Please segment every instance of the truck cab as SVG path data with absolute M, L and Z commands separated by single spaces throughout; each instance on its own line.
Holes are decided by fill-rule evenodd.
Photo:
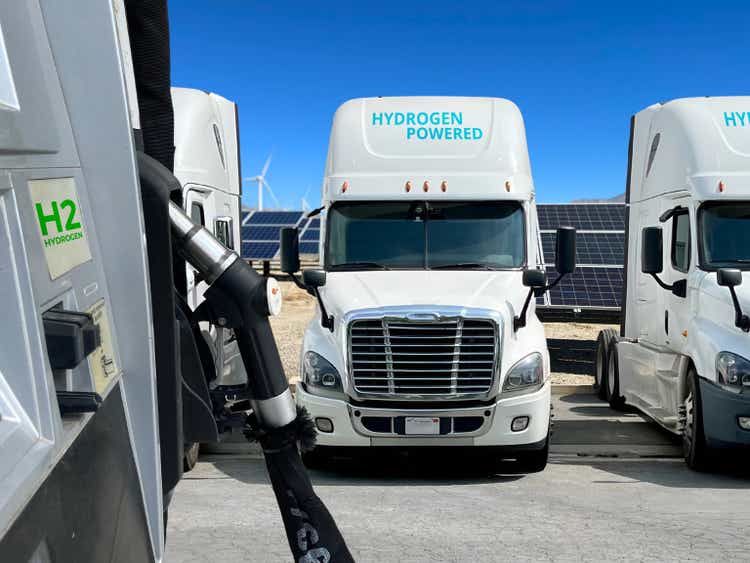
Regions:
M 313 415 L 318 431 L 318 446 L 306 459 L 313 462 L 336 449 L 396 446 L 466 446 L 499 460 L 513 458 L 529 471 L 543 470 L 547 460 L 550 410 L 549 360 L 542 323 L 536 318 L 534 296 L 546 286 L 537 235 L 538 229 L 533 186 L 522 115 L 511 101 L 493 98 L 405 97 L 356 99 L 344 103 L 334 115 L 322 195 L 324 218 L 321 222 L 321 271 L 306 271 L 301 284 L 317 297 L 321 306 L 305 331 L 296 401 Z M 282 234 L 284 269 L 292 273 L 298 266 L 287 249 L 295 237 Z
M 171 91 L 174 110 L 175 132 L 175 162 L 174 173 L 182 187 L 183 207 L 196 224 L 206 227 L 229 249 L 239 253 L 241 192 L 239 148 L 238 113 L 236 104 L 219 95 L 194 89 L 172 87 Z M 201 322 L 201 329 L 213 355 L 216 373 L 210 375 L 212 391 L 231 393 L 245 386 L 247 378 L 237 345 L 231 330 Z M 194 310 L 204 301 L 203 295 L 208 286 L 191 265 L 187 264 L 187 299 L 189 307 Z
M 632 124 L 627 202 L 628 208 L 626 279 L 623 318 L 620 337 L 600 340 L 600 374 L 602 394 L 615 406 L 630 403 L 673 432 L 682 435 L 686 462 L 693 468 L 706 467 L 715 448 L 750 444 L 750 322 L 746 315 L 750 310 L 750 115 L 745 111 L 750 104 L 748 96 L 682 99 L 648 107 L 634 116 Z

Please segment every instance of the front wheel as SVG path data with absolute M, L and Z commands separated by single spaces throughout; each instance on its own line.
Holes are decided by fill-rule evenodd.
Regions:
M 705 471 L 709 464 L 710 452 L 705 437 L 703 424 L 700 391 L 696 372 L 692 367 L 687 373 L 687 389 L 688 393 L 684 403 L 683 455 L 686 463 L 691 469 L 698 471 Z
M 543 471 L 545 469 L 548 462 L 549 450 L 549 435 L 548 435 L 544 446 L 541 450 L 526 452 L 519 454 L 517 461 L 520 471 L 526 473 L 534 473 Z
M 617 333 L 612 329 L 605 329 L 600 332 L 597 339 L 596 354 L 594 368 L 594 386 L 597 395 L 601 400 L 606 400 L 606 374 L 608 367 L 608 362 L 612 344 L 617 339 Z
M 625 401 L 620 392 L 620 384 L 619 361 L 616 341 L 613 341 L 610 346 L 609 354 L 607 363 L 606 382 L 606 398 L 611 408 L 615 410 L 623 410 Z

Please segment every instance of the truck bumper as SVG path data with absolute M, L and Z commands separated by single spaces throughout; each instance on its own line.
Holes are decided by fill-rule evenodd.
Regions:
M 714 447 L 720 447 L 750 446 L 750 431 L 741 428 L 738 421 L 740 417 L 750 417 L 750 394 L 735 394 L 701 378 L 699 379 L 704 427 L 704 433 L 709 444 Z
M 384 408 L 370 405 L 366 406 L 353 405 L 344 400 L 325 398 L 309 394 L 299 385 L 296 391 L 297 404 L 306 408 L 314 420 L 328 419 L 334 428 L 329 432 L 318 431 L 317 443 L 320 446 L 353 447 L 410 447 L 477 446 L 500 447 L 509 451 L 544 448 L 549 428 L 551 386 L 548 381 L 540 390 L 524 395 L 498 399 L 491 404 L 465 408 L 453 408 L 447 403 L 444 408 L 414 409 L 407 404 Z M 406 417 L 431 417 L 440 419 L 440 436 L 406 435 L 404 421 Z M 528 426 L 522 431 L 512 431 L 511 424 L 517 417 L 529 417 Z

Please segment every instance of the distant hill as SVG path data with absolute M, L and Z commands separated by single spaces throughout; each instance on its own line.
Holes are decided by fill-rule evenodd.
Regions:
M 572 203 L 625 203 L 625 193 L 610 198 L 598 199 L 578 199 L 571 202 Z

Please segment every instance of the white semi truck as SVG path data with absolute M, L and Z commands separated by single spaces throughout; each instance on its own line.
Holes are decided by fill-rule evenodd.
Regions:
M 217 94 L 195 89 L 172 87 L 171 92 L 174 114 L 174 175 L 181 183 L 183 207 L 195 223 L 205 227 L 230 250 L 240 253 L 241 175 L 240 171 L 238 107 L 235 103 Z M 240 398 L 248 381 L 236 339 L 229 329 L 203 322 L 199 326 L 212 354 L 215 372 L 208 374 L 212 407 L 217 416 L 220 435 L 230 429 L 221 420 L 223 409 L 229 398 Z M 204 302 L 204 293 L 209 287 L 194 267 L 187 263 L 186 294 L 188 305 L 193 311 Z M 191 469 L 197 460 L 199 451 L 199 442 L 186 442 L 185 469 Z
M 296 391 L 296 402 L 310 412 L 318 429 L 318 446 L 306 459 L 314 463 L 338 448 L 353 448 L 354 452 L 373 446 L 466 446 L 495 460 L 515 459 L 526 472 L 544 469 L 548 453 L 550 409 L 549 360 L 543 326 L 536 317 L 533 295 L 542 293 L 546 284 L 537 236 L 538 228 L 532 180 L 522 114 L 511 101 L 495 98 L 407 97 L 355 99 L 343 104 L 334 115 L 322 197 L 325 220 L 321 222 L 321 270 L 304 271 L 303 286 L 318 297 L 321 308 L 306 330 L 301 355 L 301 382 Z M 574 269 L 575 230 L 558 231 L 557 272 L 562 276 Z M 292 229 L 282 232 L 282 269 L 292 274 L 300 267 Z
M 626 280 L 621 332 L 605 331 L 599 336 L 596 373 L 601 395 L 615 408 L 628 402 L 683 439 L 685 461 L 696 470 L 708 466 L 714 448 L 750 444 L 750 311 L 750 114 L 750 96 L 682 99 L 648 107 L 635 115 L 632 120 L 627 191 Z

